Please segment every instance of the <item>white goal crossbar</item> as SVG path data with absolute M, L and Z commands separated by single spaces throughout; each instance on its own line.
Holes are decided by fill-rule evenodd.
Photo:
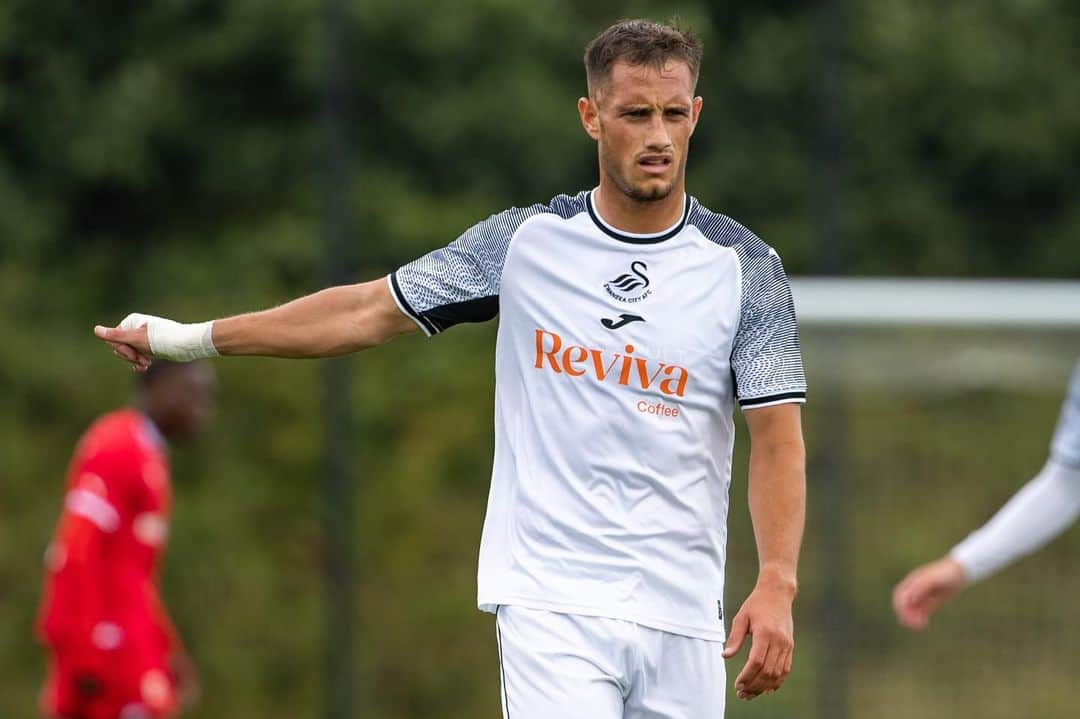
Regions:
M 800 324 L 830 326 L 916 325 L 921 326 L 981 326 L 1080 329 L 1080 281 L 1058 280 L 1016 280 L 826 277 L 798 277 L 791 280 Z

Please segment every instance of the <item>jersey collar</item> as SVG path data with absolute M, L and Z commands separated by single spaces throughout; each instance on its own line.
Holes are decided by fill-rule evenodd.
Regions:
M 607 223 L 596 211 L 593 200 L 595 189 L 586 194 L 586 205 L 588 213 L 595 225 L 606 234 L 619 241 L 635 244 L 655 244 L 671 238 L 678 234 L 684 227 L 688 219 L 691 203 L 691 196 L 684 192 L 684 210 L 682 216 L 674 225 L 667 229 L 657 233 L 642 234 L 628 233 L 618 230 Z

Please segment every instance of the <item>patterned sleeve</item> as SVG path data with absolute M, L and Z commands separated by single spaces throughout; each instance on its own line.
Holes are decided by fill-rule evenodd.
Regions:
M 745 409 L 795 402 L 805 402 L 806 388 L 793 297 L 780 258 L 773 249 L 754 237 L 754 242 L 739 253 L 742 264 L 742 299 L 740 323 L 734 340 L 731 361 L 736 384 L 736 393 L 741 407 Z
M 388 278 L 392 294 L 400 309 L 417 323 L 429 337 L 452 326 L 464 322 L 482 322 L 494 318 L 498 312 L 498 301 L 503 265 L 511 239 L 527 218 L 550 210 L 542 204 L 526 208 L 513 208 L 494 215 L 470 228 L 451 244 L 417 259 L 401 267 Z
M 1074 468 L 1080 468 L 1080 362 L 1078 362 L 1071 379 L 1052 442 L 1051 453 L 1055 460 Z

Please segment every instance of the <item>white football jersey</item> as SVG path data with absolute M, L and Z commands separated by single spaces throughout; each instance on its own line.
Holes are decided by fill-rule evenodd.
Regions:
M 1080 468 L 1080 362 L 1078 362 L 1072 376 L 1063 405 L 1052 443 L 1051 452 L 1053 457 L 1060 462 L 1074 468 Z
M 496 354 L 495 449 L 492 480 L 480 551 L 478 601 L 484 611 L 507 605 L 627 620 L 677 634 L 722 641 L 726 521 L 734 435 L 733 405 L 751 408 L 806 400 L 793 299 L 778 254 L 743 226 L 686 196 L 683 217 L 665 232 L 636 236 L 613 229 L 597 215 L 590 192 L 555 197 L 549 204 L 506 210 L 476 225 L 451 244 L 400 268 L 387 279 L 398 305 L 430 336 L 460 322 L 484 321 L 500 314 Z

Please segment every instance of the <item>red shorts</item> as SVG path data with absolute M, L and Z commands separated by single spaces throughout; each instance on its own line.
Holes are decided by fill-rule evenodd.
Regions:
M 48 677 L 41 696 L 42 711 L 47 715 L 67 719 L 162 719 L 174 714 L 177 704 L 173 678 L 163 666 L 140 666 L 120 661 L 111 666 L 108 675 L 96 677 L 98 688 L 90 697 L 79 688 L 79 674 L 66 664 L 62 653 L 54 653 Z

